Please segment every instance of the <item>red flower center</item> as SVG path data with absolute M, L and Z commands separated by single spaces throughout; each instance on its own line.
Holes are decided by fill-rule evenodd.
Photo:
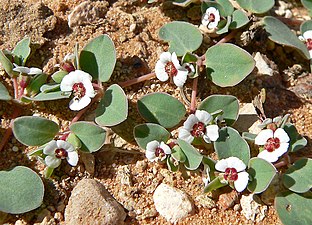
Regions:
M 171 62 L 167 62 L 165 66 L 165 70 L 167 74 L 171 77 L 173 77 L 177 75 L 178 71 L 174 65 L 173 62 L 169 61 Z
M 57 149 L 55 150 L 55 154 L 56 158 L 63 159 L 65 159 L 68 155 L 67 151 L 65 149 L 61 148 L 59 149 Z
M 74 96 L 80 99 L 80 98 L 84 97 L 86 93 L 86 89 L 83 84 L 84 83 L 79 82 L 81 83 L 75 83 L 72 88 L 73 92 L 74 92 Z
M 162 158 L 166 155 L 163 149 L 159 147 L 157 147 L 155 151 L 156 158 L 157 157 Z
M 236 181 L 238 178 L 238 174 L 236 169 L 234 168 L 228 168 L 225 170 L 224 179 L 230 182 Z
M 312 39 L 310 38 L 309 37 L 306 41 L 306 45 L 308 49 L 308 50 L 312 50 Z
M 205 124 L 201 122 L 197 122 L 199 123 L 194 124 L 192 131 L 190 132 L 192 136 L 196 137 L 200 137 L 204 135 L 206 130 Z
M 208 22 L 214 22 L 215 20 L 215 15 L 212 13 L 210 13 L 209 16 L 208 20 L 210 21 Z
M 264 146 L 264 147 L 268 152 L 272 152 L 280 147 L 280 140 L 277 138 L 269 138 Z

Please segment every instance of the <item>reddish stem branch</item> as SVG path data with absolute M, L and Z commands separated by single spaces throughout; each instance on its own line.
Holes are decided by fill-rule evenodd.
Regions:
M 125 87 L 130 86 L 134 84 L 139 83 L 144 81 L 149 80 L 155 77 L 156 76 L 155 72 L 154 72 L 147 74 L 137 78 L 134 78 L 134 79 L 123 82 L 119 82 L 118 84 L 122 87 Z
M 221 43 L 225 43 L 232 39 L 233 38 L 234 38 L 237 32 L 237 30 L 233 30 L 232 32 L 223 38 L 218 42 L 217 43 L 216 45 Z
M 193 79 L 193 85 L 191 97 L 191 104 L 190 109 L 191 113 L 195 113 L 196 109 L 196 99 L 197 91 L 198 77 L 197 77 Z

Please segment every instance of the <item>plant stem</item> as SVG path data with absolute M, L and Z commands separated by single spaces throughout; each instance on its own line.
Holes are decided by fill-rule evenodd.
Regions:
M 134 84 L 139 83 L 144 81 L 149 80 L 155 77 L 156 76 L 155 72 L 154 72 L 147 74 L 137 78 L 134 78 L 134 79 L 123 82 L 119 82 L 118 84 L 122 87 L 125 87 L 130 86 Z
M 18 92 L 18 84 L 17 77 L 14 77 L 12 78 L 13 82 L 14 96 L 15 99 L 18 99 L 18 95 L 19 97 Z
M 1 141 L 0 146 L 0 151 L 2 151 L 2 150 L 5 146 L 9 140 L 12 134 L 12 128 L 15 117 L 16 118 L 21 114 L 21 110 L 20 108 L 15 106 L 14 109 L 12 116 L 12 118 L 10 122 L 10 124 L 5 133 Z
M 237 32 L 237 30 L 233 30 L 232 32 L 223 38 L 218 42 L 217 43 L 216 45 L 221 43 L 225 43 L 232 39 L 233 38 L 234 38 Z
M 193 79 L 193 84 L 191 98 L 191 102 L 190 109 L 191 113 L 195 113 L 196 109 L 196 100 L 198 81 L 198 77 L 197 77 Z

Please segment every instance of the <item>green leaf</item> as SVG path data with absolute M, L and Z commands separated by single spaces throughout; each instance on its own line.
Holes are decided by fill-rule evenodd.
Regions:
M 202 164 L 203 163 L 205 165 L 209 166 L 210 170 L 209 172 L 210 180 L 212 180 L 216 178 L 215 170 L 216 172 L 215 167 L 216 161 L 212 159 L 207 156 L 203 156 Z
M 274 0 L 260 0 L 262 1 L 256 0 L 237 0 L 236 2 L 243 8 L 254 13 L 260 14 L 264 13 L 268 11 L 274 6 L 275 2 Z
M 232 16 L 227 16 L 226 22 L 225 20 L 220 21 L 218 24 L 218 30 L 215 32 L 220 35 L 228 32 L 229 31 L 229 27 L 231 23 L 232 18 L 230 17 Z
M 66 141 L 70 143 L 74 146 L 76 150 L 81 149 L 82 145 L 81 141 L 80 140 L 74 133 L 70 133 L 66 140 Z
M 9 171 L 0 171 L 0 211 L 7 213 L 14 214 L 19 214 L 23 213 L 28 212 L 39 207 L 43 203 L 44 190 L 44 186 L 42 181 L 40 177 L 34 171 L 29 168 L 22 166 L 18 166 Z
M 307 10 L 312 10 L 312 0 L 301 0 L 301 2 L 305 8 L 309 9 Z
M 291 167 L 290 166 L 282 177 L 285 187 L 294 192 L 299 193 L 304 193 L 309 191 L 312 187 L 312 176 L 310 175 L 312 170 L 312 159 L 304 158 L 302 158 L 294 163 Z
M 70 130 L 78 137 L 81 142 L 82 146 L 81 145 L 81 150 L 86 152 L 90 152 L 90 153 L 98 151 L 104 144 L 106 136 L 106 131 L 102 128 L 93 123 L 89 122 L 88 122 L 83 121 L 74 123 L 70 126 Z
M 58 132 L 59 130 L 59 126 L 54 122 L 45 118 L 32 116 L 23 116 L 14 120 L 13 125 L 13 132 L 16 139 L 23 144 L 29 146 L 39 146 L 44 144 L 52 140 Z
M 107 82 L 110 78 L 113 72 L 115 66 L 116 60 L 116 52 L 114 44 L 108 35 L 102 35 L 96 38 L 95 38 L 88 43 L 83 49 L 80 54 L 79 64 L 82 70 L 89 73 L 94 79 L 98 79 L 102 82 Z
M 248 185 L 248 190 L 256 194 L 263 192 L 266 190 L 272 181 L 277 172 L 276 168 L 269 162 L 265 160 L 260 158 L 255 157 L 251 159 L 250 159 L 248 167 L 248 172 L 251 177 L 252 177 L 251 181 Z
M 242 27 L 248 23 L 249 21 L 249 19 L 245 12 L 244 12 L 240 10 L 235 10 L 232 15 L 232 21 L 229 27 L 231 29 L 237 29 Z
M 49 84 L 45 84 L 40 87 L 40 91 L 46 93 L 58 91 L 60 91 L 60 84 L 50 83 Z
M 302 35 L 307 31 L 312 30 L 312 20 L 310 20 L 303 22 L 300 26 L 300 31 Z M 312 5 L 312 0 L 311 1 L 311 7 Z
M 172 172 L 175 172 L 179 170 L 179 164 L 175 165 L 174 162 L 175 159 L 171 156 L 169 155 L 167 158 L 166 162 L 169 170 Z
M 287 123 L 284 125 L 284 129 L 289 136 L 290 137 L 289 150 L 291 152 L 295 152 L 301 149 L 307 145 L 307 140 L 299 134 L 296 128 L 293 124 Z
M 312 196 L 311 192 L 308 193 L 304 195 L 295 193 L 288 191 L 282 193 L 278 193 L 276 197 L 275 198 L 275 208 L 280 219 L 284 225 L 311 225 L 312 223 L 311 210 L 312 212 Z
M 5 86 L 0 82 L 0 100 L 3 100 L 8 101 L 12 99 L 12 98 L 9 93 Z
M 44 101 L 55 100 L 69 98 L 71 94 L 71 92 L 67 92 L 58 91 L 54 92 L 50 92 L 46 93 L 42 92 L 37 95 L 33 97 L 30 97 L 24 96 L 24 98 L 33 101 Z
M 254 141 L 257 135 L 255 134 L 253 134 L 248 132 L 244 132 L 243 131 L 242 136 L 245 140 Z
M 184 118 L 186 111 L 185 107 L 180 101 L 168 94 L 164 93 L 151 93 L 153 94 L 148 94 L 139 99 L 137 103 L 139 112 L 144 119 L 149 122 L 158 123 L 166 128 L 171 128 L 175 126 L 180 123 L 180 121 Z
M 222 43 L 211 47 L 207 50 L 205 54 L 206 58 L 206 66 L 208 77 L 217 85 L 223 87 L 233 86 L 241 82 L 245 77 L 251 73 L 255 66 L 255 62 L 251 55 L 246 51 L 232 44 L 226 43 Z
M 128 115 L 128 101 L 126 96 L 123 90 L 119 85 L 115 84 L 113 84 L 107 89 L 96 110 L 96 115 L 95 122 L 101 126 L 113 126 L 125 121 Z
M 232 4 L 231 4 L 229 0 L 217 0 L 214 2 L 211 1 L 207 2 L 202 2 L 202 13 L 205 13 L 207 8 L 212 7 L 213 7 L 219 10 L 220 16 L 224 17 L 231 16 L 234 10 L 234 8 Z
M 1 65 L 4 69 L 8 75 L 12 77 L 13 69 L 13 65 L 11 61 L 7 58 L 2 50 L 0 50 L 0 61 Z
M 54 82 L 55 80 L 55 82 L 60 84 L 62 80 L 68 73 L 67 71 L 61 70 L 56 72 L 51 76 L 53 80 Z
M 247 143 L 240 135 L 236 130 L 230 127 L 225 127 L 219 130 L 219 138 L 214 143 L 214 147 L 219 159 L 225 159 L 233 156 L 238 158 L 242 160 L 247 166 L 250 158 L 250 151 L 249 146 Z
M 174 5 L 180 6 L 182 7 L 186 7 L 192 3 L 195 2 L 199 1 L 197 0 L 176 0 L 171 3 Z
M 265 26 L 264 27 L 268 34 L 270 39 L 274 42 L 278 43 L 279 44 L 289 46 L 294 48 L 298 50 L 305 58 L 309 59 L 310 57 L 308 50 L 305 44 L 300 41 L 298 37 L 283 23 L 279 20 L 275 18 L 270 16 L 266 16 L 263 20 Z
M 185 141 L 180 139 L 178 139 L 178 144 L 182 150 L 186 157 L 186 159 L 184 163 L 185 167 L 189 170 L 196 170 L 200 165 L 202 161 L 203 157 L 196 148 L 195 149 L 192 145 Z
M 170 136 L 170 133 L 163 127 L 157 124 L 149 123 L 145 123 L 147 124 L 142 124 L 135 126 L 134 131 L 134 136 L 136 141 L 140 148 L 146 150 L 146 145 L 150 142 L 156 140 L 159 142 L 163 141 L 165 143 L 169 140 Z
M 229 95 L 212 95 L 201 101 L 203 102 L 199 105 L 198 109 L 207 111 L 211 114 L 216 111 L 220 110 L 224 111 L 222 115 L 227 125 L 231 125 L 237 120 L 238 116 L 239 108 L 239 104 L 237 98 L 233 96 Z
M 30 84 L 26 87 L 26 91 L 28 95 L 32 96 L 37 94 L 40 90 L 41 86 L 45 83 L 46 83 L 48 76 L 47 74 L 37 74 L 39 75 L 35 75 L 30 82 Z
M 176 145 L 171 149 L 172 151 L 171 155 L 176 161 L 184 163 L 186 161 L 186 157 L 184 153 L 181 148 L 177 145 Z
M 22 66 L 24 66 L 31 52 L 30 43 L 30 39 L 31 38 L 27 37 L 25 38 L 19 42 L 17 44 L 12 52 L 12 53 L 20 58 L 22 62 Z
M 217 189 L 223 187 L 227 185 L 227 183 L 221 183 L 220 179 L 218 178 L 220 177 L 217 177 L 214 179 L 209 183 L 208 184 L 204 189 L 204 193 L 207 193 Z
M 198 28 L 191 24 L 186 22 L 176 21 L 173 22 L 167 23 L 159 29 L 159 38 L 167 42 L 169 42 L 169 51 L 171 52 L 175 52 L 178 56 L 182 56 L 186 53 L 188 52 L 192 52 L 198 49 L 200 46 L 202 42 L 203 38 L 201 33 L 198 29 Z

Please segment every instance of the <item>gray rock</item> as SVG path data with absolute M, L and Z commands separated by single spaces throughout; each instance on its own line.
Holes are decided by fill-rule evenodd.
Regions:
M 249 131 L 249 130 L 259 119 L 256 111 L 255 108 L 252 103 L 245 103 L 239 110 L 239 116 L 233 127 L 239 131 L 240 132 L 244 132 Z
M 75 187 L 72 192 L 65 210 L 65 224 L 70 225 L 83 225 L 87 224 L 112 225 L 116 224 L 117 225 L 123 224 L 126 217 L 126 214 L 123 208 L 110 194 L 105 188 L 102 184 L 95 180 L 91 179 L 83 179 Z
M 255 200 L 256 196 L 254 194 L 250 194 L 246 196 L 244 194 L 241 198 L 240 203 L 242 211 L 241 210 L 242 214 L 246 217 L 246 219 L 254 221 L 259 222 L 264 219 L 265 216 L 268 208 L 266 205 L 262 205 L 257 202 L 260 200 L 256 201 Z
M 258 70 L 258 72 L 259 74 L 273 76 L 273 69 L 271 68 L 270 67 L 263 57 L 260 52 L 257 52 L 254 57 L 255 63 L 256 61 L 256 66 Z
M 194 205 L 192 201 L 190 199 L 187 194 L 180 190 L 170 186 L 162 183 L 156 189 L 153 196 L 154 204 L 156 209 L 159 213 L 162 216 L 168 221 L 172 223 L 176 223 L 180 219 L 184 218 L 190 214 L 194 214 Z

